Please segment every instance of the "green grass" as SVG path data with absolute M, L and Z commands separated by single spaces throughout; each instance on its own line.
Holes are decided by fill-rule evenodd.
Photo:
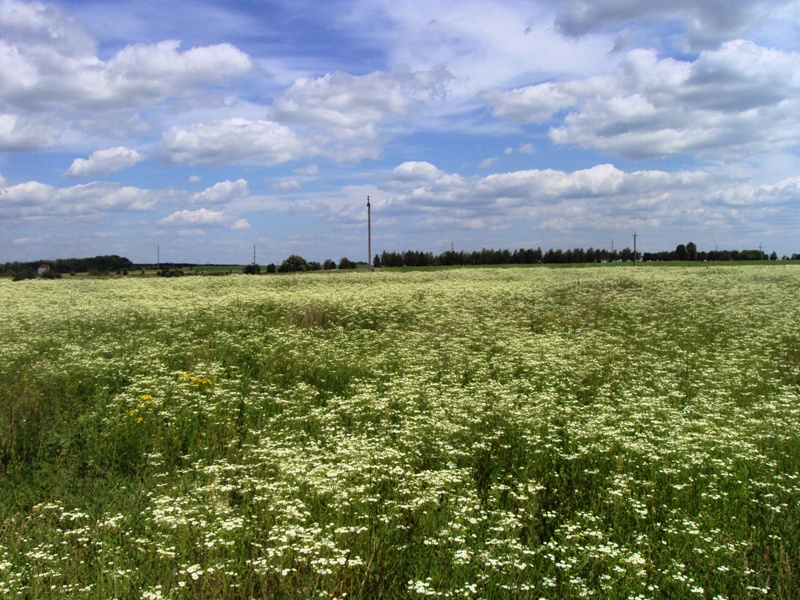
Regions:
M 466 269 L 340 273 L 336 276 L 71 279 L 0 284 L 0 386 L 0 597 L 272 598 L 329 597 L 390 598 L 423 596 L 498 598 L 795 598 L 800 585 L 800 402 L 800 319 L 798 266 L 708 266 L 704 268 Z

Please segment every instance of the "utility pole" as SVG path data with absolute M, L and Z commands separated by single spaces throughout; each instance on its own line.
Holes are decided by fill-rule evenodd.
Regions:
M 634 268 L 636 265 L 636 245 L 637 235 L 635 231 L 633 237 L 634 243 L 633 254 L 633 258 Z
M 157 270 L 160 271 L 160 245 L 157 245 Z
M 257 264 L 256 259 L 256 246 L 254 243 L 253 250 L 253 265 Z
M 367 202 L 366 206 L 368 210 L 368 260 L 367 262 L 369 271 L 373 270 L 372 262 L 371 245 L 371 207 L 370 203 L 369 196 L 367 196 Z

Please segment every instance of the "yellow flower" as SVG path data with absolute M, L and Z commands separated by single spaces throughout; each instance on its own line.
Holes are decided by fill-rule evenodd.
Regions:
M 133 417 L 135 416 L 137 412 L 135 409 L 132 409 L 128 411 L 128 415 L 131 417 Z
M 149 403 L 147 404 L 152 403 L 153 399 L 152 395 L 146 394 L 141 396 L 140 396 L 139 400 L 142 402 Z

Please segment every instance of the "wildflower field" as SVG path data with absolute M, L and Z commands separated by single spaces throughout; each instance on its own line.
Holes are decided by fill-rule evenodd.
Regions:
M 662 267 L 645 266 L 568 269 L 529 268 L 158 279 L 0 281 L 0 597 L 177 598 L 619 598 L 798 598 L 800 580 L 800 266 Z

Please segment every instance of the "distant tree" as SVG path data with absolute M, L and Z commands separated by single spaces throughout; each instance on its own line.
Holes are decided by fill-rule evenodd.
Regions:
M 330 259 L 326 259 L 323 264 L 323 269 L 326 270 L 333 270 L 337 268 L 336 262 Z
M 277 268 L 275 264 L 271 263 L 267 265 L 266 270 L 267 274 L 272 274 L 276 273 Z
M 31 269 L 28 269 L 15 272 L 12 279 L 14 281 L 20 281 L 30 279 L 35 279 L 37 276 L 36 272 Z
M 688 260 L 693 261 L 698 260 L 698 254 L 697 247 L 694 243 L 690 241 L 686 246 L 687 256 L 688 254 Z
M 358 266 L 353 262 L 351 261 L 346 257 L 342 257 L 339 262 L 339 269 L 354 269 Z
M 373 267 L 376 268 L 380 268 L 381 266 L 381 260 L 380 255 L 376 254 L 373 259 Z
M 770 255 L 770 260 L 777 260 L 778 258 L 777 254 L 774 250 Z
M 677 256 L 677 260 L 682 261 L 689 260 L 689 255 L 686 245 L 681 244 L 676 247 L 675 252 Z
M 306 260 L 297 255 L 291 255 L 284 260 L 278 269 L 278 271 L 283 273 L 289 272 L 308 271 L 308 264 Z
M 307 264 L 309 272 L 310 271 L 318 271 L 322 269 L 322 265 L 318 262 L 314 261 L 309 261 Z
M 261 269 L 259 265 L 257 264 L 251 264 L 244 267 L 243 272 L 245 274 L 251 274 L 256 275 L 261 273 Z

